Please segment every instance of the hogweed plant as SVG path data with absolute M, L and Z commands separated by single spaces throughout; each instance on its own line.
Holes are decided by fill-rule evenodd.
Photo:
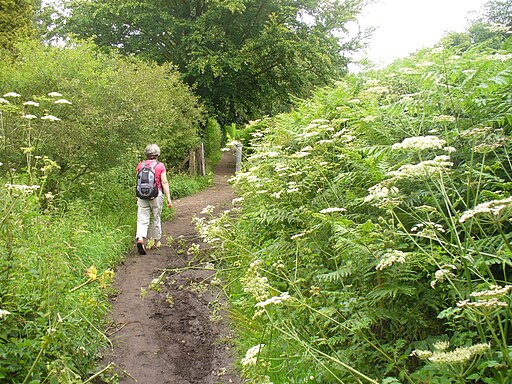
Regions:
M 512 119 L 508 109 L 511 55 L 500 51 L 500 60 L 474 50 L 456 56 L 447 49 L 426 50 L 381 70 L 346 78 L 330 89 L 319 90 L 311 100 L 298 103 L 294 112 L 258 122 L 243 169 L 231 179 L 239 197 L 235 211 L 213 220 L 197 219 L 200 235 L 216 249 L 217 267 L 231 301 L 232 314 L 240 342 L 241 365 L 247 378 L 294 383 L 320 382 L 325 383 L 507 383 L 512 381 L 510 311 L 512 185 L 509 136 Z

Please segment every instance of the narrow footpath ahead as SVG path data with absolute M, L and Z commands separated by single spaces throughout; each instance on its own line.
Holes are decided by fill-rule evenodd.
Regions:
M 200 211 L 208 205 L 213 205 L 219 211 L 230 209 L 234 193 L 226 180 L 234 174 L 234 155 L 228 151 L 215 169 L 214 186 L 197 194 L 173 202 L 177 212 L 173 220 L 163 224 L 162 247 L 148 251 L 148 255 L 140 256 L 134 251 L 129 254 L 125 263 L 117 269 L 114 285 L 119 294 L 113 299 L 112 326 L 108 333 L 114 347 L 104 358 L 104 366 L 113 363 L 127 373 L 120 376 L 120 383 L 163 384 L 213 384 L 241 382 L 232 366 L 231 335 L 226 320 L 218 316 L 219 305 L 208 284 L 213 271 L 202 268 L 206 261 L 204 251 L 197 255 L 186 254 L 192 244 L 199 244 L 204 247 L 191 220 L 196 216 L 201 217 Z M 165 269 L 181 269 L 176 273 L 167 273 L 155 284 L 159 292 L 148 288 L 154 279 L 158 279 Z M 169 246 L 167 241 L 171 236 L 173 240 Z

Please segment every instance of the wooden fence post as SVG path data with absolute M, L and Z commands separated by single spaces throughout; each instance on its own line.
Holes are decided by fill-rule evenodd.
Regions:
M 205 167 L 205 159 L 204 144 L 202 141 L 197 151 L 198 171 L 199 176 L 205 176 L 206 172 Z
M 189 173 L 191 176 L 195 176 L 196 174 L 196 152 L 194 149 L 190 149 L 189 152 Z

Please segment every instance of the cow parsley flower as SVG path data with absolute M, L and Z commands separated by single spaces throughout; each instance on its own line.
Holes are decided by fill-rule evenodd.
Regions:
M 0 309 L 0 319 L 6 316 L 11 314 L 12 313 L 6 310 Z
M 396 171 L 389 172 L 387 176 L 391 176 L 394 179 L 403 179 L 423 177 L 430 177 L 438 174 L 441 172 L 449 170 L 454 164 L 450 161 L 450 157 L 446 155 L 441 155 L 436 157 L 432 160 L 423 161 L 417 164 L 406 164 L 402 166 Z
M 450 344 L 450 342 L 448 341 L 440 340 L 442 341 L 438 341 L 434 343 L 433 342 L 433 346 L 436 350 L 441 351 L 445 351 L 449 348 Z
M 465 307 L 470 308 L 485 308 L 492 309 L 500 307 L 507 308 L 508 308 L 508 304 L 507 303 L 503 301 L 499 301 L 498 298 L 490 298 L 492 299 L 487 299 L 472 301 L 466 299 L 458 302 L 456 307 L 463 308 Z
M 65 99 L 59 99 L 55 101 L 54 100 L 54 104 L 67 104 L 71 105 L 73 103 Z
M 31 120 L 33 119 L 37 119 L 37 116 L 30 114 L 25 114 L 20 117 Z
M 283 302 L 284 301 L 291 299 L 291 297 L 288 292 L 284 292 L 279 295 L 280 296 L 275 296 L 265 300 L 256 304 L 255 307 L 261 307 L 261 308 L 265 307 L 270 304 L 279 304 Z
M 61 93 L 55 92 L 52 92 L 48 93 L 48 96 L 51 97 L 61 97 L 62 95 Z
M 302 158 L 310 155 L 310 152 L 298 151 L 300 152 L 297 152 L 291 155 L 291 157 L 296 158 Z
M 257 301 L 261 301 L 267 299 L 269 296 L 268 292 L 269 288 L 268 281 L 267 277 L 260 275 L 257 269 L 261 263 L 259 259 L 250 264 L 251 265 L 244 278 L 240 279 L 244 287 L 243 291 L 252 295 Z
M 36 106 L 36 107 L 40 105 L 39 103 L 32 101 L 27 101 L 23 103 L 23 105 L 28 106 Z
M 391 195 L 395 196 L 399 194 L 399 189 L 395 187 L 393 187 L 389 188 L 381 184 L 377 184 L 368 189 L 369 195 L 365 196 L 364 202 L 370 202 L 370 201 L 383 199 L 388 197 Z
M 3 98 L 0 98 L 0 104 L 9 104 L 11 103 L 7 100 Z
M 410 355 L 413 356 L 415 356 L 423 360 L 425 360 L 432 356 L 433 353 L 431 351 L 427 350 L 413 350 Z
M 406 258 L 407 254 L 401 251 L 397 250 L 388 250 L 381 258 L 381 259 L 379 263 L 375 268 L 377 270 L 382 270 L 386 268 L 391 266 L 396 263 L 400 263 L 402 264 L 406 262 Z
M 42 117 L 41 116 L 41 120 L 57 121 L 61 121 L 61 119 L 55 116 L 51 115 L 46 115 Z
M 346 211 L 346 209 L 341 207 L 328 207 L 330 208 L 326 208 L 319 211 L 319 213 L 325 214 L 328 213 L 338 212 L 342 212 Z
M 421 237 L 433 239 L 438 238 L 438 233 L 444 233 L 446 232 L 442 225 L 434 222 L 429 221 L 427 222 L 419 223 L 411 228 L 411 232 L 417 232 L 417 235 Z
M 466 347 L 459 347 L 452 351 L 436 351 L 427 359 L 433 363 L 442 364 L 465 364 L 469 362 L 477 355 L 482 354 L 486 352 L 490 349 L 490 344 L 486 343 L 480 343 L 472 346 Z
M 443 148 L 446 144 L 446 140 L 438 138 L 437 136 L 430 135 L 426 136 L 410 137 L 405 139 L 400 143 L 396 143 L 392 145 L 392 150 L 407 149 L 421 150 L 428 149 L 439 149 Z
M 500 297 L 508 294 L 512 289 L 512 285 L 507 285 L 503 287 L 498 286 L 496 285 L 492 285 L 488 290 L 473 292 L 469 295 L 472 297 Z
M 471 209 L 464 212 L 459 219 L 459 222 L 462 223 L 478 215 L 483 215 L 486 217 L 490 217 L 493 221 L 497 222 L 501 219 L 509 216 L 511 212 L 512 204 L 512 196 L 504 199 L 498 200 L 494 200 L 487 202 L 482 203 Z
M 213 213 L 213 212 L 215 208 L 213 205 L 208 205 L 202 209 L 200 213 L 203 214 L 209 214 Z
M 247 350 L 246 353 L 245 357 L 241 360 L 241 364 L 244 366 L 252 366 L 256 365 L 258 358 L 262 348 L 266 345 L 264 344 L 259 344 L 257 345 L 252 347 Z
M 435 288 L 436 284 L 440 282 L 443 282 L 451 278 L 455 277 L 454 273 L 452 271 L 456 270 L 457 269 L 454 265 L 448 264 L 444 265 L 440 268 L 440 269 L 436 271 L 434 275 L 434 279 L 430 284 L 432 288 Z
M 446 122 L 451 123 L 449 122 L 453 122 L 457 119 L 453 116 L 447 115 L 439 115 L 433 117 L 433 122 Z
M 4 184 L 7 189 L 29 194 L 34 192 L 40 188 L 40 186 L 38 185 L 28 185 L 10 184 Z
M 4 93 L 3 97 L 21 97 L 21 95 L 15 92 L 9 92 L 5 94 Z

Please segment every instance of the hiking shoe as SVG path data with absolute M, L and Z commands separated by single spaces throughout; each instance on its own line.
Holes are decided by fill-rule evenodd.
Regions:
M 140 255 L 146 255 L 146 250 L 142 240 L 138 240 L 137 243 L 137 250 Z

